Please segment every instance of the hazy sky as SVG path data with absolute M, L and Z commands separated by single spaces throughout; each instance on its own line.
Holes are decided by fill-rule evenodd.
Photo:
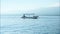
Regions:
M 5 14 L 10 13 L 15 13 L 19 11 L 21 12 L 25 11 L 29 11 L 41 8 L 50 7 L 58 7 L 59 5 L 59 0 L 1 0 L 1 13 L 3 14 L 7 13 Z

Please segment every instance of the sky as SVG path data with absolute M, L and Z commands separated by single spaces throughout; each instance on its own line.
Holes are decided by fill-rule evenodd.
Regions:
M 21 13 L 30 11 L 30 13 L 33 9 L 34 10 L 41 8 L 52 7 L 58 7 L 59 5 L 59 0 L 1 0 L 1 14 L 11 14 L 12 12 L 12 14 L 20 12 Z

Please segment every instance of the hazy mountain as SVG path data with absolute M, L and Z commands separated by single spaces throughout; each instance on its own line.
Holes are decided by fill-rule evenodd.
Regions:
M 60 16 L 59 12 L 60 13 L 60 7 L 53 7 L 51 8 L 51 7 L 50 8 L 40 8 L 32 11 L 28 11 L 26 12 L 24 11 L 22 12 L 22 11 L 16 11 L 14 13 L 11 11 L 11 13 L 10 14 L 8 13 L 8 14 L 4 14 L 4 15 L 8 15 L 8 16 L 10 15 L 10 16 L 19 16 L 22 15 L 22 14 L 27 13 L 29 14 L 29 13 L 35 13 L 36 15 L 40 15 L 40 16 Z M 2 15 L 3 15 L 3 14 Z
M 35 10 L 35 13 L 42 16 L 60 16 L 59 12 L 60 14 L 60 7 L 53 7 L 51 8 L 47 8 Z

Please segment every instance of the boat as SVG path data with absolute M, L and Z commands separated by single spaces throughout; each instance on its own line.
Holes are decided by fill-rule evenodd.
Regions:
M 23 14 L 22 18 L 25 19 L 27 18 L 32 19 L 37 19 L 39 17 L 34 14 Z

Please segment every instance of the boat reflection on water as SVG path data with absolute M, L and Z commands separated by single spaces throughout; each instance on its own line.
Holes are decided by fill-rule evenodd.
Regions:
M 25 19 L 27 18 L 32 19 L 37 19 L 39 17 L 37 15 L 33 14 L 23 14 L 22 18 Z

